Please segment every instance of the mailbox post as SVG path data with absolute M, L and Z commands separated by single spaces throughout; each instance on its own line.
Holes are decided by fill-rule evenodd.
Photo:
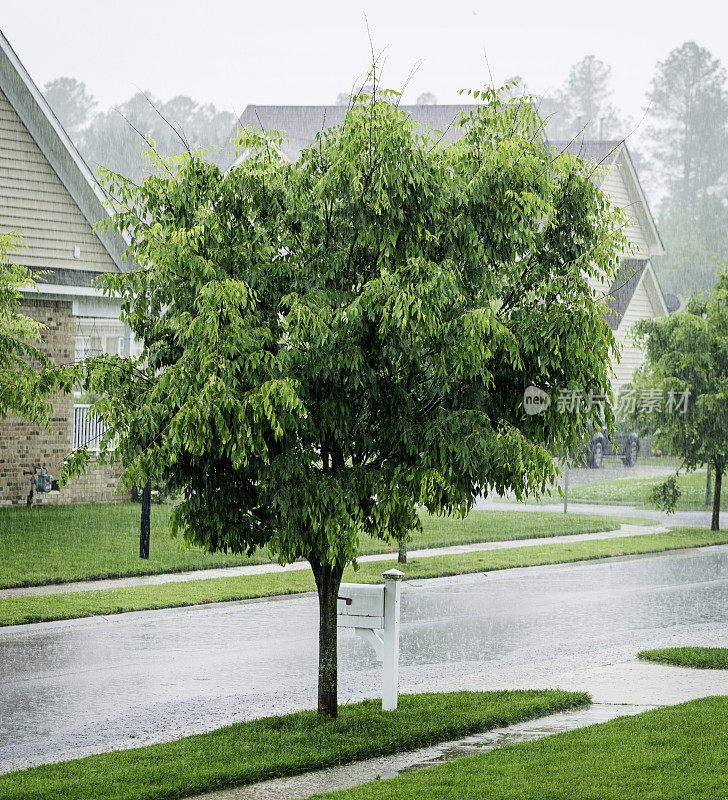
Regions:
M 368 640 L 373 647 L 383 668 L 382 689 L 382 710 L 396 710 L 398 699 L 398 681 L 401 579 L 404 574 L 395 568 L 382 573 L 385 580 L 384 586 L 365 584 L 341 584 L 337 603 L 338 621 L 339 626 L 354 628 L 358 635 Z M 381 636 L 375 631 L 382 630 Z
M 382 710 L 396 710 L 398 702 L 398 676 L 400 633 L 400 604 L 401 580 L 403 573 L 396 569 L 392 569 L 383 573 L 385 581 L 385 604 L 382 657 L 383 671 L 382 698 Z

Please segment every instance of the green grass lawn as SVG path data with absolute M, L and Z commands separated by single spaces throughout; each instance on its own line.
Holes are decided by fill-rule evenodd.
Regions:
M 627 478 L 586 485 L 569 487 L 569 502 L 577 502 L 636 506 L 640 508 L 653 508 L 647 502 L 647 497 L 651 488 L 665 480 L 664 476 L 655 478 Z M 712 506 L 704 506 L 706 478 L 705 471 L 693 473 L 681 473 L 678 477 L 678 484 L 682 493 L 677 505 L 677 510 L 710 510 Z M 723 483 L 721 497 L 723 508 L 728 507 L 728 481 Z
M 728 669 L 728 648 L 710 647 L 690 646 L 686 647 L 674 647 L 642 651 L 637 654 L 639 659 L 666 664 L 703 669 Z
M 715 800 L 728 797 L 728 730 L 724 722 L 728 711 L 728 697 L 711 697 L 631 716 L 526 743 L 512 745 L 431 768 L 413 771 L 389 780 L 367 783 L 353 789 L 324 795 L 329 800 L 400 800 L 414 798 L 433 800 L 614 800 Z
M 180 540 L 171 539 L 169 530 L 170 505 L 152 506 L 150 559 L 146 561 L 138 558 L 140 505 L 128 503 L 37 507 L 29 511 L 25 508 L 0 508 L 0 588 L 68 582 L 78 580 L 183 571 L 270 561 L 267 551 L 262 551 L 251 557 L 218 554 L 209 556 L 197 548 L 182 550 Z M 464 520 L 423 515 L 423 532 L 414 536 L 410 549 L 472 542 L 543 537 L 566 534 L 613 530 L 620 522 L 611 518 L 584 515 L 537 514 L 513 511 L 474 511 Z M 368 538 L 361 542 L 361 553 L 396 552 L 396 547 Z
M 397 712 L 382 712 L 380 701 L 370 700 L 341 707 L 337 720 L 322 719 L 312 710 L 244 722 L 210 732 L 166 743 L 33 768 L 0 776 L 0 796 L 5 800 L 164 800 L 242 785 L 421 747 L 590 703 L 588 695 L 578 692 L 517 690 L 512 691 L 401 695 Z
M 119 613 L 138 610 L 166 608 L 314 591 L 314 582 L 310 569 L 227 578 L 203 579 L 179 583 L 75 592 L 0 600 L 0 626 Z M 520 567 L 525 567 L 728 543 L 728 532 L 713 533 L 703 528 L 684 528 L 669 532 L 610 539 L 548 544 L 450 555 L 410 558 L 406 565 L 398 565 L 395 559 L 373 562 L 364 562 L 356 572 L 350 567 L 344 574 L 344 582 L 381 583 L 381 572 L 394 567 L 402 568 L 407 579 L 440 577 Z

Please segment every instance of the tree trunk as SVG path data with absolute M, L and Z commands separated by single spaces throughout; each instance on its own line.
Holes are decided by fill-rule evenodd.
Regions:
M 407 546 L 405 541 L 401 540 L 399 543 L 398 558 L 398 563 L 405 564 L 407 563 Z
M 149 559 L 150 533 L 151 492 L 152 486 L 151 480 L 148 480 L 142 491 L 141 506 L 140 543 L 139 555 L 141 559 Z
M 711 531 L 719 531 L 719 520 L 721 501 L 722 477 L 724 466 L 716 464 L 715 467 L 715 481 L 713 501 L 712 519 L 711 524 Z
M 711 504 L 711 495 L 713 482 L 712 481 L 712 464 L 710 461 L 707 466 L 706 484 L 705 499 L 705 505 L 708 506 Z
M 318 680 L 318 712 L 335 718 L 338 713 L 338 668 L 337 635 L 337 598 L 343 571 L 342 567 L 324 564 L 314 558 L 311 563 L 316 583 L 319 601 L 319 657 Z

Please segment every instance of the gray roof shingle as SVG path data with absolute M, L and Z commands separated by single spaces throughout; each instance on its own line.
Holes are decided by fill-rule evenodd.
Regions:
M 296 162 L 304 148 L 313 142 L 318 132 L 342 122 L 347 112 L 347 106 L 333 105 L 248 105 L 237 122 L 242 127 L 251 126 L 259 130 L 281 132 L 284 137 L 282 148 L 283 154 L 288 160 Z M 453 125 L 460 112 L 472 110 L 478 107 L 473 104 L 457 105 L 404 105 L 400 107 L 419 125 L 431 131 L 443 131 L 443 141 L 450 144 L 463 136 L 463 128 Z M 223 169 L 229 167 L 235 159 L 234 149 L 230 147 L 220 153 L 216 160 Z
M 607 304 L 611 310 L 606 317 L 611 329 L 616 330 L 620 323 L 639 283 L 643 273 L 649 261 L 648 259 L 634 259 L 624 258 L 616 273 L 614 280 L 606 299 Z

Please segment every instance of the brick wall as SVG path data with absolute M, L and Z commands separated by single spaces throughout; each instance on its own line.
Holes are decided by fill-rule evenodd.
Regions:
M 29 476 L 22 474 L 24 470 L 30 470 L 34 464 L 46 466 L 54 477 L 58 476 L 62 463 L 72 449 L 73 429 L 73 395 L 52 397 L 53 410 L 50 417 L 52 432 L 13 416 L 0 420 L 0 506 L 25 504 L 30 486 Z M 43 323 L 48 328 L 43 333 L 43 348 L 56 364 L 71 363 L 74 359 L 76 321 L 72 314 L 72 301 L 37 299 L 26 299 L 21 306 L 22 313 Z M 118 468 L 96 467 L 90 464 L 86 475 L 72 482 L 60 492 L 35 493 L 35 501 L 45 503 L 66 503 L 122 500 L 122 496 L 114 493 L 120 473 Z
M 120 467 L 116 465 L 112 467 L 101 465 L 97 467 L 92 462 L 88 465 L 86 474 L 72 481 L 59 492 L 41 493 L 36 492 L 34 496 L 34 504 L 58 504 L 104 502 L 118 502 L 131 499 L 128 493 L 115 492 L 121 473 Z M 25 503 L 30 484 L 26 484 L 25 492 L 21 501 Z M 55 477 L 59 473 L 50 470 Z

